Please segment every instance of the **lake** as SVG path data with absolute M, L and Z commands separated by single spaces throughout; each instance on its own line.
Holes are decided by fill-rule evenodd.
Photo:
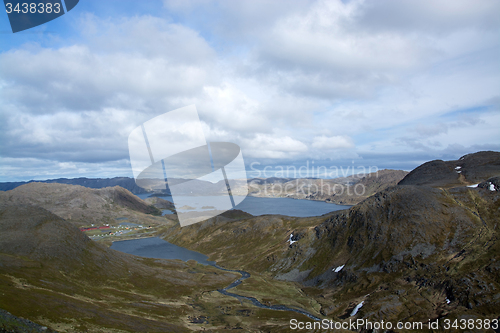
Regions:
M 268 214 L 277 214 L 289 216 L 299 217 L 320 216 L 333 211 L 345 209 L 352 207 L 318 201 L 306 200 L 300 200 L 288 198 L 270 198 L 254 197 L 248 196 L 239 204 L 235 208 L 256 216 Z M 193 208 L 197 211 L 201 211 L 213 209 L 219 209 L 224 210 L 226 197 L 222 196 L 209 196 L 203 197 L 181 196 L 176 196 L 175 203 L 171 196 L 161 196 L 160 198 L 173 202 L 179 207 Z M 142 199 L 147 198 L 151 194 L 140 194 L 136 195 Z M 190 209 L 179 209 L 179 211 L 186 212 Z
M 157 237 L 149 237 L 151 238 L 146 238 L 118 241 L 113 242 L 110 248 L 122 252 L 144 257 L 162 259 L 179 259 L 184 261 L 195 260 L 201 264 L 214 266 L 215 262 L 206 260 L 209 258 L 208 257 L 198 252 L 192 251 L 182 247 L 172 244 Z

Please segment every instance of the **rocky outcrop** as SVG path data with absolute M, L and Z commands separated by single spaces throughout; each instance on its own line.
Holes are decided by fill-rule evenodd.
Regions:
M 45 326 L 40 325 L 26 319 L 17 317 L 4 310 L 0 309 L 0 332 L 19 333 L 57 333 L 56 331 L 49 328 Z
M 442 187 L 446 188 L 465 185 L 476 184 L 488 178 L 496 176 L 500 176 L 500 152 L 488 151 L 483 151 L 466 155 L 455 161 L 448 161 L 436 160 L 425 163 L 413 170 L 398 183 L 400 185 L 420 185 L 436 187 Z
M 175 210 L 175 205 L 171 202 L 167 200 L 157 197 L 152 196 L 154 197 L 149 197 L 144 200 L 147 203 L 159 209 L 167 209 L 173 211 Z

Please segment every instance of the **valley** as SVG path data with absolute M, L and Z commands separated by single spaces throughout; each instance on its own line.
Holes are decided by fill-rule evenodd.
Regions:
M 317 319 L 340 322 L 359 319 L 377 321 L 428 323 L 437 320 L 492 320 L 500 317 L 500 245 L 498 238 L 500 199 L 500 153 L 483 152 L 466 156 L 457 161 L 426 163 L 417 168 L 395 184 L 389 185 L 350 208 L 312 217 L 297 217 L 282 215 L 253 216 L 242 211 L 231 210 L 203 222 L 180 228 L 174 213 L 161 216 L 161 210 L 171 206 L 160 198 L 145 201 L 120 187 L 95 189 L 63 184 L 28 183 L 0 194 L 0 308 L 16 316 L 25 318 L 59 332 L 105 332 L 204 331 L 223 332 L 238 329 L 250 332 L 288 332 L 291 320 L 307 322 Z M 138 257 L 109 249 L 113 241 L 148 237 L 158 237 L 171 243 L 203 254 L 227 271 L 190 261 Z M 93 234 L 107 229 L 84 230 L 94 241 L 78 229 L 92 224 L 130 232 L 100 238 Z M 305 311 L 314 317 L 291 311 L 276 310 L 282 306 Z

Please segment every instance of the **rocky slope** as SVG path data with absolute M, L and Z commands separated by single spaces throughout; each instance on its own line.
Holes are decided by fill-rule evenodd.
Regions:
M 173 211 L 175 210 L 175 205 L 171 202 L 167 200 L 157 197 L 149 197 L 144 200 L 145 203 L 152 205 L 157 208 L 160 209 L 167 209 Z
M 423 185 L 435 187 L 452 187 L 476 184 L 490 177 L 500 176 L 500 152 L 488 151 L 483 151 L 466 155 L 457 160 L 451 161 L 434 160 L 423 164 L 412 171 L 403 179 L 398 183 L 401 185 Z
M 305 294 L 319 304 L 322 315 L 335 320 L 347 320 L 357 304 L 365 303 L 351 319 L 363 319 L 393 321 L 418 321 L 427 323 L 429 319 L 492 319 L 500 317 L 500 244 L 498 240 L 500 200 L 499 178 L 481 178 L 478 174 L 474 180 L 482 182 L 474 188 L 464 186 L 445 189 L 436 189 L 424 186 L 404 185 L 392 186 L 368 198 L 352 208 L 315 218 L 293 218 L 276 215 L 244 218 L 238 221 L 227 222 L 216 218 L 200 224 L 167 230 L 164 235 L 165 239 L 207 254 L 222 265 L 257 272 L 271 279 L 298 283 Z M 242 292 L 250 292 L 243 284 L 237 288 Z M 482 170 L 494 169 L 486 163 Z
M 398 170 L 381 170 L 376 172 L 360 175 L 331 179 L 320 179 L 310 178 L 306 179 L 298 178 L 300 179 L 281 178 L 253 179 L 249 181 L 249 195 L 260 197 L 285 197 L 297 199 L 302 199 L 324 201 L 342 205 L 353 205 L 358 203 L 372 195 L 390 186 L 395 185 L 408 174 L 406 171 Z

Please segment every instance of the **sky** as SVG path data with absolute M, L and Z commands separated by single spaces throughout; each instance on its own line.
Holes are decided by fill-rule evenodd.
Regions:
M 246 0 L 233 1 L 189 0 L 140 1 L 112 0 L 82 0 L 72 11 L 46 24 L 13 35 L 6 12 L 0 15 L 0 182 L 61 178 L 132 176 L 127 139 L 132 130 L 148 120 L 172 110 L 194 104 L 198 111 L 205 137 L 210 142 L 220 141 L 236 143 L 241 147 L 249 178 L 267 166 L 268 177 L 281 167 L 315 166 L 411 170 L 426 161 L 437 159 L 449 160 L 482 150 L 500 151 L 500 3 L 495 0 L 322 1 Z

